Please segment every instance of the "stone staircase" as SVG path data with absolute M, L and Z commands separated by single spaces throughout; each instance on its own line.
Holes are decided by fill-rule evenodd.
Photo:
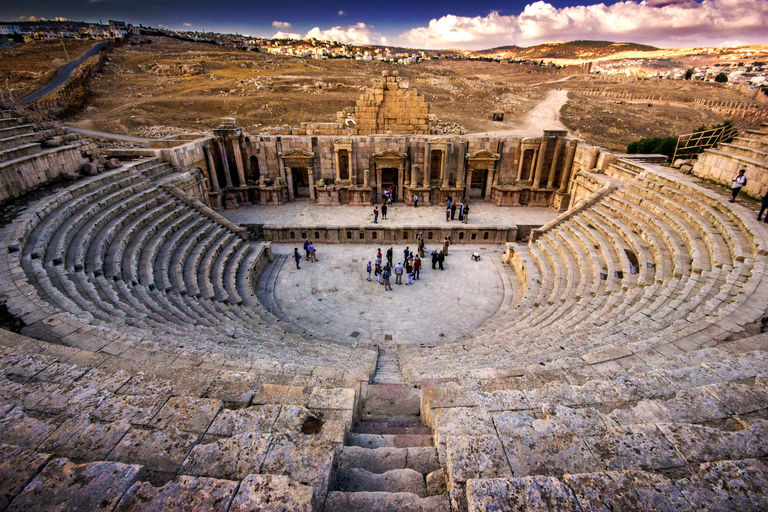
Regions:
M 448 512 L 450 508 L 445 486 L 445 470 L 440 465 L 437 451 L 433 444 L 432 430 L 420 422 L 420 391 L 404 384 L 369 384 L 363 402 L 362 417 L 347 436 L 347 443 L 342 449 L 332 488 L 326 500 L 325 512 L 368 511 L 399 511 Z
M 378 348 L 378 356 L 376 364 L 375 372 L 372 379 L 372 383 L 377 384 L 402 384 L 404 383 L 400 369 L 398 358 L 398 353 L 396 347 L 391 346 L 385 347 L 380 345 Z

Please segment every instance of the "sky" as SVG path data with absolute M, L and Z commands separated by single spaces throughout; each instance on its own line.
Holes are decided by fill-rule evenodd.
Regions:
M 368 44 L 437 49 L 453 48 L 482 49 L 508 45 L 529 46 L 545 42 L 585 39 L 643 43 L 661 47 L 720 46 L 768 43 L 768 0 L 653 0 L 594 3 L 555 0 L 530 2 L 487 0 L 461 1 L 456 0 L 316 1 L 168 0 L 34 0 L 27 2 L 0 0 L 0 18 L 4 21 L 64 18 L 72 20 L 95 22 L 116 19 L 135 24 L 174 29 L 246 34 L 257 37 L 316 38 L 360 45 Z

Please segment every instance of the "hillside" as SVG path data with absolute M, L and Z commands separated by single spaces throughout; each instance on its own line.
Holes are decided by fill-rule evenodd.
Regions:
M 505 58 L 530 59 L 595 59 L 607 57 L 615 54 L 632 51 L 639 52 L 647 52 L 659 50 L 655 47 L 636 43 L 603 41 L 577 40 L 579 41 L 545 43 L 529 47 L 505 46 L 475 52 L 478 56 L 487 55 L 501 55 Z

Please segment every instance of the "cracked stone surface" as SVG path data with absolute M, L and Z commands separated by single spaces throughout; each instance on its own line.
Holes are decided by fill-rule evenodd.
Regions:
M 229 512 L 249 512 L 253 511 L 268 512 L 312 512 L 312 498 L 313 492 L 310 486 L 300 484 L 288 477 L 276 475 L 250 475 L 242 480 L 237 494 L 232 502 Z
M 201 478 L 185 476 L 180 476 L 174 481 L 166 483 L 163 487 L 157 488 L 146 482 L 138 482 L 131 487 L 119 503 L 116 512 L 161 512 L 171 510 L 182 512 L 199 512 L 203 511 L 220 512 L 227 512 L 239 482 L 209 478 Z

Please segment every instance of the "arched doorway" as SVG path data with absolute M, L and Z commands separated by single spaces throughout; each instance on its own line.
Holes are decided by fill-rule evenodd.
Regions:
M 246 181 L 248 185 L 253 185 L 259 182 L 260 176 L 260 169 L 258 159 L 256 155 L 252 155 L 249 160 L 249 166 L 248 171 L 246 175 Z

